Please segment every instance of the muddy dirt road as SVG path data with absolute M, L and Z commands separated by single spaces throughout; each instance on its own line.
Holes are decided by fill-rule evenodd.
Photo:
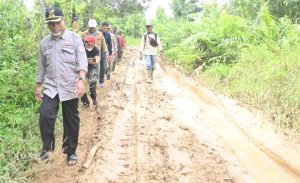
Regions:
M 155 72 L 154 82 L 150 84 L 146 82 L 146 72 L 144 64 L 137 59 L 138 55 L 137 50 L 131 49 L 117 68 L 111 79 L 105 83 L 105 87 L 97 89 L 100 106 L 98 109 L 86 109 L 81 111 L 80 141 L 78 149 L 79 161 L 75 167 L 67 167 L 65 158 L 60 151 L 56 151 L 48 163 L 42 166 L 34 175 L 35 182 L 63 183 L 67 182 L 82 183 L 182 183 L 248 183 L 252 182 L 267 183 L 289 183 L 300 182 L 299 165 L 297 158 L 299 154 L 299 142 L 275 132 L 276 128 L 272 127 L 264 118 L 242 107 L 236 102 L 223 96 L 214 93 L 200 86 L 193 81 L 166 67 L 159 66 Z

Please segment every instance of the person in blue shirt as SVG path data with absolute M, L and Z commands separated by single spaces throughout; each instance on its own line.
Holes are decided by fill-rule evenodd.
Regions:
M 105 39 L 108 49 L 108 53 L 106 52 L 101 52 L 100 70 L 99 82 L 99 86 L 102 87 L 104 86 L 104 76 L 107 71 L 106 69 L 107 63 L 108 62 L 110 62 L 110 59 L 112 55 L 112 43 L 110 33 L 108 31 L 109 27 L 109 23 L 107 22 L 103 22 L 102 25 L 100 32 L 101 31 Z M 107 80 L 109 80 L 110 79 L 110 75 L 107 75 Z

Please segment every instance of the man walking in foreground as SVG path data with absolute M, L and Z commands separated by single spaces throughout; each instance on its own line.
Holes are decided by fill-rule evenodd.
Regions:
M 143 55 L 145 56 L 148 78 L 147 82 L 151 83 L 153 79 L 153 73 L 155 69 L 155 65 L 157 60 L 157 54 L 158 50 L 162 55 L 162 48 L 159 36 L 155 33 L 153 32 L 153 28 L 152 24 L 147 24 L 146 26 L 147 32 L 143 35 L 141 39 L 140 50 L 140 57 L 142 60 Z
M 40 161 L 48 159 L 48 152 L 55 150 L 55 143 L 54 128 L 60 101 L 62 104 L 63 126 L 63 153 L 67 154 L 68 165 L 71 166 L 76 164 L 78 159 L 76 152 L 78 143 L 79 129 L 79 124 L 78 97 L 81 97 L 85 93 L 84 82 L 88 64 L 84 46 L 80 37 L 75 33 L 65 29 L 65 25 L 63 12 L 58 7 L 46 9 L 46 22 L 51 33 L 41 41 L 39 49 L 39 55 L 36 79 L 35 97 L 37 101 L 41 101 L 39 122 L 41 135 L 43 143 L 42 151 L 39 157 Z M 43 96 L 42 93 L 42 87 L 44 87 Z

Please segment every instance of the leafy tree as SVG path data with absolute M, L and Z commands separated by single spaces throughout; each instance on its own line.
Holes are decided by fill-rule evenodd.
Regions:
M 127 15 L 133 14 L 137 12 L 142 12 L 143 10 L 143 6 L 137 1 L 139 0 L 109 0 L 95 1 L 91 0 L 86 2 L 86 7 L 85 12 L 89 12 L 88 16 L 84 16 L 88 18 L 95 17 L 98 15 L 101 15 L 101 18 L 107 19 L 109 17 L 123 17 Z
M 145 18 L 143 14 L 141 13 L 136 13 L 128 15 L 125 17 L 110 17 L 107 19 L 113 27 L 116 27 L 117 29 L 122 31 L 124 35 L 133 37 L 134 38 L 138 38 L 142 35 L 145 30 Z
M 229 7 L 229 11 L 234 14 L 242 17 L 251 19 L 255 19 L 257 15 L 257 10 L 259 10 L 261 6 L 264 2 L 264 0 L 232 0 L 231 4 Z
M 275 16 L 279 18 L 286 16 L 291 18 L 294 22 L 299 22 L 300 18 L 300 1 L 298 0 L 269 0 L 268 3 L 269 1 L 270 12 Z
M 115 15 L 119 17 L 123 17 L 127 15 L 132 14 L 139 12 L 141 12 L 143 9 L 142 5 L 140 4 L 138 0 L 106 0 L 107 5 L 109 6 Z
M 298 22 L 300 18 L 300 1 L 298 0 L 233 0 L 231 3 L 230 8 L 229 8 L 231 12 L 243 17 L 252 19 L 256 18 L 257 14 L 257 10 L 260 10 L 262 6 L 263 6 L 267 3 L 269 8 L 268 10 L 270 11 L 273 16 L 280 18 L 286 16 L 290 17 L 294 22 Z
M 185 0 L 173 0 L 171 4 L 171 7 L 176 18 L 177 17 L 186 17 L 190 14 L 192 13 L 201 12 L 202 10 L 203 9 L 198 6 L 198 1 L 194 0 L 187 1 Z

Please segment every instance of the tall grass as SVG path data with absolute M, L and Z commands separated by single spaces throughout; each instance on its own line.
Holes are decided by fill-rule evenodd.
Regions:
M 33 158 L 36 154 L 36 152 L 39 141 L 37 113 L 38 108 L 33 97 L 34 79 L 33 70 L 35 70 L 32 64 L 26 63 L 27 64 L 18 65 L 17 67 L 3 68 L 0 71 L 0 85 L 2 86 L 0 90 L 0 134 L 0 182 L 22 182 L 23 176 L 21 173 L 30 169 Z M 33 59 L 32 62 L 36 62 Z
M 141 38 L 140 40 L 140 38 L 126 37 L 126 45 L 129 46 L 134 46 L 139 47 L 140 45 Z
M 242 51 L 240 60 L 233 68 L 227 78 L 227 83 L 226 90 L 233 96 L 241 99 L 266 111 L 281 127 L 300 131 L 300 57 L 299 47 L 285 49 L 275 52 L 266 46 L 256 46 L 248 48 Z
M 40 145 L 39 138 L 37 114 L 38 114 L 38 105 L 34 99 L 35 72 L 36 70 L 38 43 L 44 32 L 40 29 L 44 23 L 41 23 L 42 19 L 37 19 L 33 21 L 28 18 L 26 10 L 22 1 L 0 1 L 0 10 L 1 14 L 0 23 L 0 42 L 1 46 L 0 51 L 0 136 L 0 182 L 25 182 L 27 181 L 23 173 L 32 168 L 32 163 L 33 157 L 37 155 L 38 146 Z

